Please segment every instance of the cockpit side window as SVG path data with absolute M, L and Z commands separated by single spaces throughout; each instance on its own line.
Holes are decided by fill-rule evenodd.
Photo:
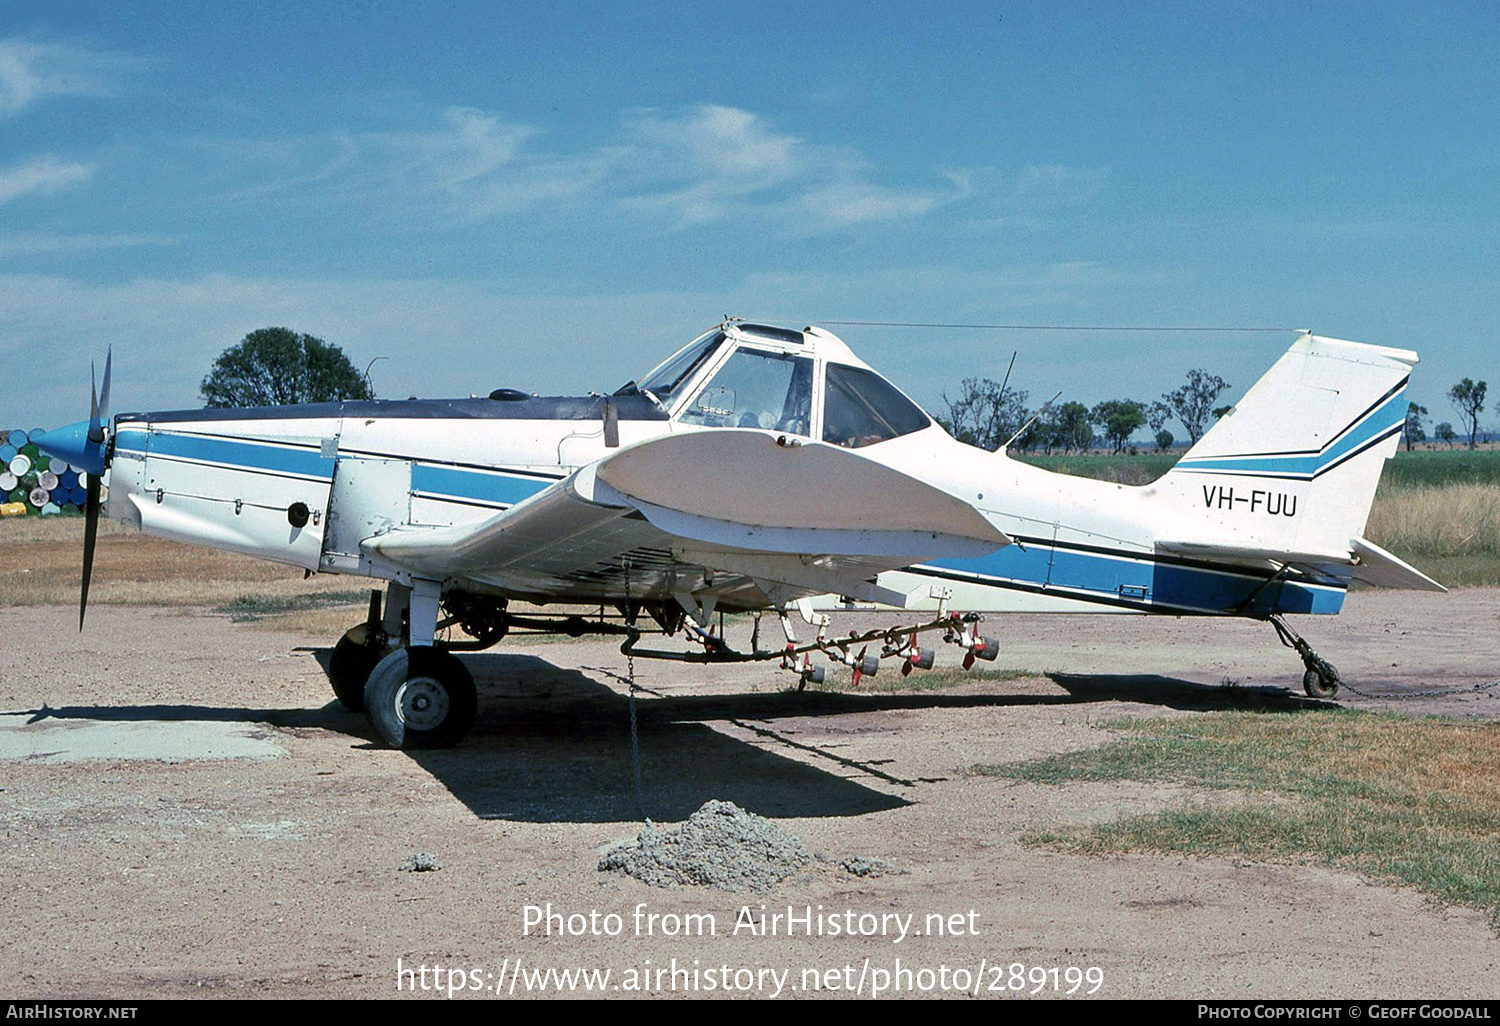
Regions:
M 726 338 L 722 331 L 714 331 L 684 347 L 645 376 L 636 387 L 643 392 L 649 392 L 665 405 L 680 387 L 685 383 Z
M 760 428 L 804 435 L 809 433 L 814 362 L 810 358 L 740 347 L 692 401 L 678 419 L 682 422 L 708 426 Z
M 872 371 L 847 365 L 829 364 L 826 371 L 823 441 L 851 448 L 859 448 L 923 429 L 931 423 L 928 416 L 884 379 Z

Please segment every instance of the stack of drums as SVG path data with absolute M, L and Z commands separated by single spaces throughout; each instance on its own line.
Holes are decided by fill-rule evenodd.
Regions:
M 42 429 L 0 431 L 0 515 L 9 516 L 39 513 L 44 515 L 80 510 L 87 502 L 87 474 L 58 458 L 49 457 L 38 450 L 30 437 L 42 434 Z

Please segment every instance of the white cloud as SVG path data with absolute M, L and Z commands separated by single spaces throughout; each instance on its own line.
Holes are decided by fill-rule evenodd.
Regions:
M 360 208 L 373 222 L 419 225 L 425 230 L 504 219 L 568 216 L 603 225 L 624 218 L 632 230 L 679 230 L 746 222 L 783 235 L 808 236 L 874 225 L 911 223 L 972 199 L 967 223 L 983 225 L 986 218 L 1024 216 L 1057 205 L 1085 202 L 1101 189 L 1104 172 L 1038 165 L 1006 176 L 993 169 L 878 165 L 852 146 L 818 142 L 786 131 L 751 110 L 702 103 L 674 110 L 635 109 L 624 112 L 612 134 L 575 148 L 544 127 L 469 106 L 452 106 L 422 125 L 399 131 L 364 131 L 348 128 L 297 137 L 181 140 L 210 161 L 191 170 L 217 201 L 262 200 Z
M 270 177 L 248 187 L 236 187 L 230 196 L 255 197 L 319 187 L 335 202 L 357 201 L 407 217 L 422 209 L 427 217 L 453 222 L 480 221 L 543 210 L 570 210 L 592 216 L 623 212 L 667 221 L 671 227 L 683 228 L 753 217 L 799 234 L 831 230 L 858 224 L 916 218 L 969 195 L 973 187 L 962 172 L 931 171 L 932 184 L 917 188 L 880 182 L 870 162 L 852 148 L 815 143 L 781 131 L 753 112 L 721 105 L 699 105 L 672 112 L 650 109 L 625 112 L 616 137 L 570 153 L 555 144 L 542 128 L 472 107 L 451 106 L 431 128 L 399 132 L 346 131 L 294 140 L 193 141 L 200 150 L 238 156 L 237 175 L 249 166 Z
M 29 193 L 47 195 L 80 183 L 91 177 L 95 169 L 93 165 L 64 161 L 52 155 L 40 155 L 0 169 L 0 203 L 7 203 Z
M 832 225 L 850 225 L 863 222 L 894 220 L 921 216 L 949 199 L 932 192 L 905 191 L 884 187 L 868 182 L 851 181 L 831 183 L 810 188 L 800 194 L 795 203 L 809 217 L 819 219 Z
M 34 42 L 18 38 L 0 39 L 0 117 L 13 116 L 34 103 L 50 96 L 100 96 L 110 94 L 109 78 L 133 63 L 131 59 L 112 54 L 100 53 L 69 45 Z
M 541 151 L 531 144 L 544 134 L 540 128 L 470 107 L 451 107 L 443 113 L 440 124 L 431 129 L 405 132 L 339 132 L 339 160 L 327 164 L 317 177 L 335 180 L 340 198 L 359 197 L 392 209 L 404 209 L 403 203 L 434 204 L 436 215 L 447 220 L 473 221 L 535 209 L 583 195 L 600 180 L 607 160 L 596 153 L 575 157 Z M 308 143 L 309 150 L 322 144 Z
M 955 176 L 945 175 L 946 189 L 893 186 L 876 182 L 870 162 L 852 148 L 816 143 L 779 131 L 758 115 L 736 108 L 705 104 L 670 113 L 652 109 L 629 112 L 624 122 L 629 142 L 622 152 L 620 174 L 628 193 L 622 201 L 628 208 L 669 212 L 681 227 L 751 216 L 776 220 L 798 232 L 829 230 L 862 223 L 917 218 L 968 193 Z
M 774 133 L 758 115 L 735 108 L 704 104 L 676 114 L 665 114 L 653 109 L 628 112 L 626 124 L 645 154 L 670 156 L 674 161 L 658 170 L 669 173 L 678 169 L 694 177 L 710 175 L 756 189 L 784 181 L 806 169 L 812 152 L 807 143 L 793 136 Z
M 1075 168 L 1059 164 L 1026 166 L 1019 176 L 1013 192 L 1014 201 L 1024 206 L 1061 206 L 1085 203 L 1095 198 L 1103 188 L 1108 175 L 1109 168 Z

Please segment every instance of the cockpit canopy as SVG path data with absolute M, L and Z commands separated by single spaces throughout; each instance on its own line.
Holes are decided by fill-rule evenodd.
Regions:
M 933 423 L 926 413 L 881 376 L 857 359 L 837 337 L 816 327 L 800 331 L 730 321 L 688 344 L 628 389 L 648 395 L 668 411 L 679 424 L 706 427 L 758 428 L 813 438 L 850 448 L 860 448 L 924 429 Z

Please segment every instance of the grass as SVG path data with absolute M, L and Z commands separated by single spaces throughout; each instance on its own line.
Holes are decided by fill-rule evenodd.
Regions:
M 303 570 L 245 556 L 148 537 L 113 521 L 101 521 L 89 600 L 90 608 L 103 605 L 221 606 L 249 594 L 290 597 L 327 592 L 349 593 L 352 581 L 346 577 L 319 574 L 305 580 Z M 79 516 L 33 517 L 0 520 L 0 605 L 76 605 L 81 581 L 83 518 Z
M 241 595 L 218 607 L 216 611 L 229 614 L 233 622 L 252 622 L 275 616 L 280 617 L 290 614 L 333 607 L 344 607 L 365 604 L 368 600 L 369 590 L 352 591 L 324 591 L 290 595 L 278 594 Z
M 1449 586 L 1500 585 L 1500 449 L 1402 451 L 1386 465 L 1365 532 L 1366 536 Z
M 1500 449 L 1481 449 L 1472 451 L 1461 449 L 1441 449 L 1401 451 L 1387 464 L 1382 479 L 1382 488 L 1434 487 L 1457 484 L 1477 484 L 1500 485 Z
M 1500 483 L 1454 483 L 1438 485 L 1387 486 L 1383 481 L 1365 532 L 1370 539 L 1416 565 L 1447 585 L 1500 584 Z
M 1141 852 L 1246 856 L 1261 859 L 1319 862 L 1414 886 L 1444 902 L 1482 909 L 1500 930 L 1500 726 L 1340 711 L 1311 711 L 1294 714 L 1226 713 L 1200 719 L 1125 720 L 1109 725 L 1130 735 L 1099 749 L 1017 764 L 976 766 L 973 773 L 1047 784 L 1119 780 L 1167 782 L 1250 795 L 1264 800 L 1226 805 L 1209 801 L 1104 825 L 1033 835 L 1027 842 L 1087 854 Z

